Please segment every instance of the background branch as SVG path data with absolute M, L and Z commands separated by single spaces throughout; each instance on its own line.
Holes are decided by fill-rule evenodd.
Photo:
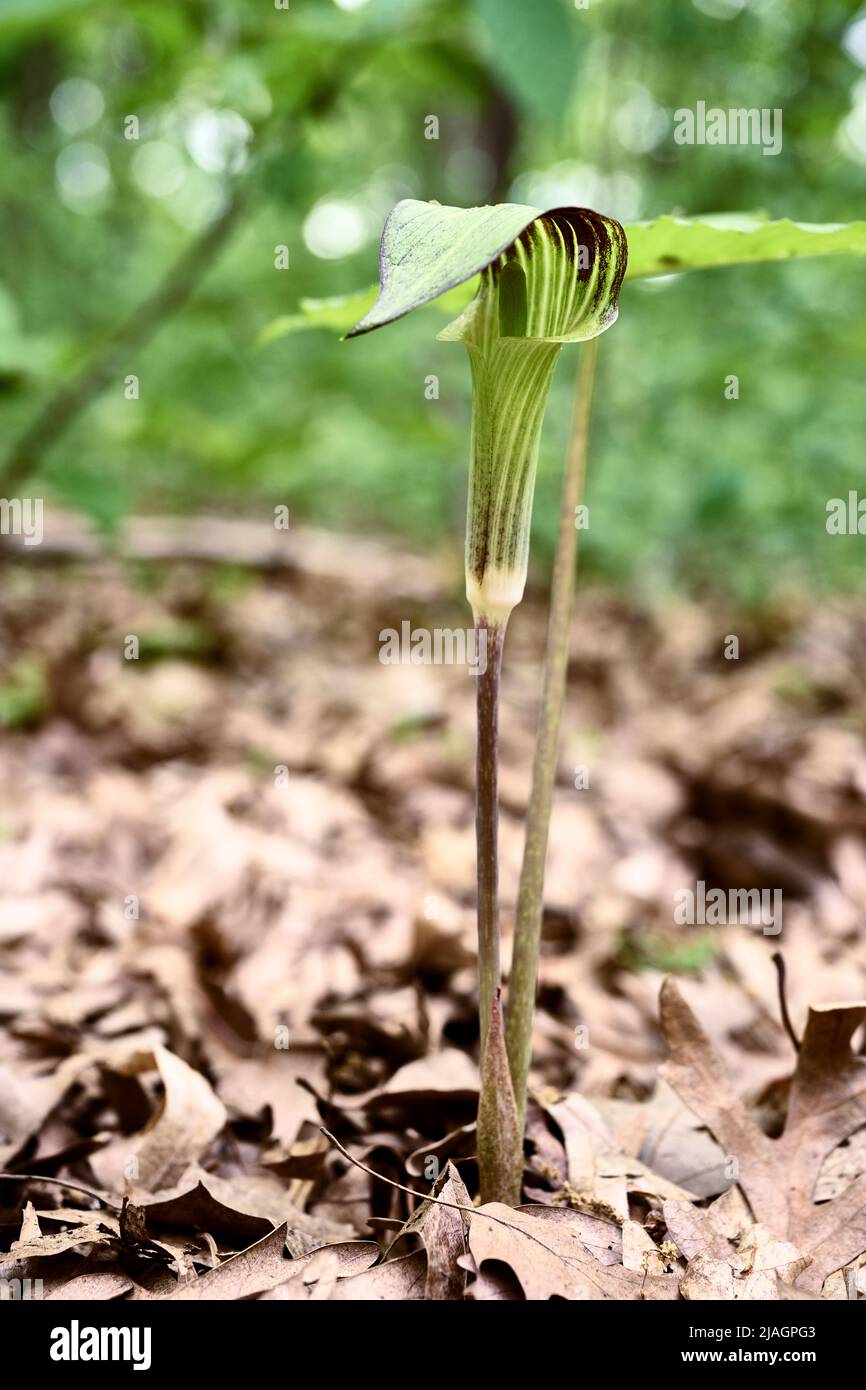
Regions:
M 168 319 L 184 306 L 228 239 L 237 222 L 242 205 L 241 195 L 236 189 L 230 196 L 223 211 L 188 245 L 155 291 L 118 327 L 77 372 L 58 387 L 12 446 L 0 471 L 0 481 L 7 494 L 12 492 L 36 470 L 43 457 L 82 412 L 97 398 L 110 382 L 124 372 L 130 360 Z

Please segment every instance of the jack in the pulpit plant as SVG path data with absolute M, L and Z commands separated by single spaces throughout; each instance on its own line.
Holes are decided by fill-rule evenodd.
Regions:
M 545 212 L 515 204 L 463 209 L 406 199 L 395 206 L 384 227 L 380 257 L 380 290 L 374 305 L 347 336 L 352 337 L 379 328 L 479 275 L 478 291 L 466 310 L 438 336 L 466 344 L 472 379 L 472 412 L 466 544 L 466 589 L 476 626 L 487 642 L 487 662 L 477 686 L 476 822 L 478 889 L 479 1017 L 481 1041 L 481 1089 L 477 1124 L 481 1199 L 518 1203 L 522 1173 L 522 1132 L 506 1051 L 500 1002 L 498 875 L 498 704 L 502 646 L 509 615 L 523 595 L 527 571 L 532 503 L 540 434 L 554 370 L 563 344 L 593 339 L 614 323 L 627 260 L 626 235 L 618 222 L 585 208 L 564 207 Z

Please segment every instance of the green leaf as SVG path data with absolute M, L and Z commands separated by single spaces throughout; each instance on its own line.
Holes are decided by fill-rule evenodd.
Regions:
M 352 328 L 347 337 L 363 334 L 393 321 L 474 277 L 499 257 L 541 213 L 526 205 L 506 204 L 467 209 L 443 206 L 437 203 L 406 199 L 397 204 L 385 222 L 380 253 L 380 290 L 373 308 Z
M 260 349 L 290 334 L 311 327 L 329 328 L 341 332 L 369 310 L 376 297 L 376 290 L 372 287 L 340 296 L 316 299 L 310 298 L 301 299 L 298 313 L 277 317 L 262 328 L 255 339 L 255 346 Z
M 524 109 L 545 119 L 561 122 L 567 110 L 574 86 L 579 56 L 580 26 L 585 18 L 574 10 L 571 0 L 546 0 L 532 5 L 525 0 L 473 0 L 473 7 L 486 33 L 489 63 Z
M 95 6 L 96 0 L 2 0 L 0 7 L 0 32 L 9 29 L 33 27 L 61 23 L 68 14 Z
M 45 712 L 48 704 L 49 692 L 45 671 L 39 662 L 31 658 L 22 658 L 8 673 L 6 677 L 0 684 L 0 727 L 11 728 L 29 725 L 38 721 Z
M 374 306 L 346 336 L 353 337 L 388 324 L 490 268 L 501 290 L 502 276 L 510 277 L 515 292 L 519 281 L 530 298 L 523 307 L 524 323 L 512 332 L 496 323 L 496 336 L 543 339 L 549 342 L 581 341 L 595 336 L 616 319 L 616 296 L 623 277 L 627 249 L 621 225 L 586 208 L 561 208 L 545 213 L 524 205 L 510 204 L 464 209 L 406 199 L 396 205 L 385 223 L 380 252 L 380 290 Z M 470 334 L 469 324 L 485 296 L 485 282 L 472 309 L 442 336 L 462 339 Z M 505 314 L 515 309 L 510 301 Z
M 768 221 L 759 217 L 732 214 L 694 218 L 666 216 L 625 227 L 629 245 L 628 279 L 659 274 L 760 262 L 843 254 L 866 255 L 866 222 L 835 224 L 796 223 L 788 219 Z
M 785 219 L 770 221 L 752 215 L 732 214 L 682 218 L 666 215 L 651 221 L 625 225 L 630 255 L 626 276 L 629 280 L 670 273 L 754 263 L 838 255 L 866 256 L 866 222 L 823 224 L 798 223 Z M 301 313 L 275 322 L 291 325 L 268 336 L 270 342 L 284 332 L 319 327 L 345 332 L 355 322 L 359 305 L 372 302 L 376 290 L 371 288 L 329 300 L 303 301 Z M 471 280 L 452 289 L 448 302 L 436 305 L 450 314 L 469 302 L 477 287 Z M 391 317 L 397 318 L 417 305 L 412 304 Z M 429 302 L 436 297 L 435 291 L 422 302 Z M 368 331 L 359 324 L 358 331 Z

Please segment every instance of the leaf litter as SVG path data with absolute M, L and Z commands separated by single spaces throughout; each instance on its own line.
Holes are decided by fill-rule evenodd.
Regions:
M 473 690 L 459 669 L 379 667 L 374 633 L 408 616 L 368 593 L 366 614 L 349 616 L 339 578 L 249 578 L 229 606 L 214 600 L 208 569 L 177 564 L 145 588 L 116 568 L 108 585 L 84 568 L 66 574 L 59 624 L 51 570 L 40 571 L 0 606 L 0 648 L 25 639 L 47 667 L 49 702 L 37 721 L 3 735 L 0 775 L 17 792 L 0 825 L 0 1201 L 4 1230 L 0 1277 L 39 1277 L 48 1299 L 474 1300 L 866 1298 L 866 954 L 860 926 L 866 901 L 866 765 L 862 737 L 862 672 L 854 656 L 862 619 L 844 603 L 780 614 L 770 636 L 741 623 L 745 661 L 722 662 L 717 635 L 731 625 L 703 607 L 664 622 L 600 591 L 583 593 L 553 820 L 521 1207 L 478 1206 L 475 1119 L 478 1059 L 474 964 L 472 772 Z M 515 619 L 502 752 L 503 892 L 506 962 L 519 867 L 543 620 L 531 601 Z M 714 887 L 783 886 L 786 916 L 779 938 L 749 926 L 673 927 L 672 893 L 701 878 Z M 156 657 L 134 670 L 120 659 L 117 633 L 163 626 L 183 613 L 214 635 L 201 660 Z M 413 599 L 395 574 L 394 591 L 418 623 L 458 620 L 435 601 L 439 577 Z M 784 957 L 794 1048 L 780 1012 L 774 950 Z M 589 760 L 600 769 L 590 790 L 572 790 L 572 768 Z

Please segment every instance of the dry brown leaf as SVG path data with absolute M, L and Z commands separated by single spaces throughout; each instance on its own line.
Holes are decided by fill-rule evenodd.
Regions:
M 317 1250 L 295 1259 L 289 1259 L 286 1250 L 287 1227 L 283 1224 L 257 1243 L 227 1260 L 217 1268 L 181 1286 L 166 1296 L 174 1301 L 227 1301 L 248 1298 L 275 1288 L 284 1283 L 301 1277 L 323 1251 Z M 379 1255 L 378 1247 L 370 1242 L 346 1242 L 325 1248 L 329 1264 L 336 1262 L 344 1277 L 370 1266 Z M 148 1297 L 142 1292 L 135 1297 Z
M 212 1037 L 208 1055 L 215 1074 L 217 1091 L 221 1099 L 233 1112 L 250 1117 L 257 1117 L 267 1105 L 273 1117 L 272 1135 L 287 1147 L 294 1143 L 304 1122 L 319 1122 L 315 1099 L 301 1083 L 306 1082 L 316 1090 L 324 1089 L 326 1080 L 326 1057 L 323 1050 L 291 1047 L 284 1051 L 271 1047 L 268 1052 L 251 1056 L 238 1056 Z
M 89 1058 L 79 1055 L 68 1058 L 49 1074 L 36 1073 L 30 1068 L 1 1066 L 0 1071 L 0 1168 L 6 1167 L 33 1135 L 37 1134 L 70 1087 L 89 1064 Z
M 154 1049 L 154 1059 L 166 1090 L 160 1108 L 135 1145 L 134 1152 L 137 1162 L 137 1183 L 152 1192 L 177 1182 L 189 1164 L 199 1159 L 225 1124 L 227 1116 L 224 1107 L 205 1078 L 165 1048 Z
M 715 1256 L 708 1251 L 703 1251 L 695 1256 L 689 1263 L 687 1271 L 680 1284 L 680 1294 L 682 1298 L 691 1301 L 731 1301 L 735 1298 L 734 1285 L 734 1273 L 728 1260 Z
M 294 1257 L 323 1245 L 353 1239 L 352 1228 L 344 1224 L 336 1224 L 297 1209 L 292 1203 L 288 1190 L 281 1181 L 267 1174 L 244 1174 L 225 1179 L 192 1166 L 174 1190 L 161 1191 L 142 1199 L 142 1209 L 149 1229 L 189 1229 L 203 1231 L 235 1243 L 251 1242 L 261 1238 L 273 1227 L 287 1224 L 287 1248 Z
M 721 1061 L 673 981 L 667 979 L 662 990 L 662 1024 L 671 1057 L 660 1071 L 738 1164 L 738 1181 L 758 1222 L 813 1260 L 798 1281 L 803 1288 L 819 1292 L 825 1277 L 866 1251 L 866 1176 L 862 1176 L 831 1201 L 815 1206 L 813 1194 L 822 1164 L 830 1152 L 863 1125 L 866 1114 L 866 1058 L 853 1056 L 850 1039 L 866 1015 L 866 1005 L 827 1005 L 811 1009 L 792 1081 L 784 1132 L 779 1140 L 770 1139 L 758 1126 L 735 1091 Z
M 600 1264 L 617 1266 L 623 1263 L 622 1223 L 613 1217 L 596 1216 L 564 1206 L 540 1206 L 528 1204 L 519 1209 L 529 1212 L 537 1221 L 563 1222 L 578 1233 L 584 1247 Z
M 34 1240 L 39 1240 L 42 1235 L 37 1212 L 32 1202 L 28 1201 L 23 1212 L 21 1227 L 19 1233 L 18 1242 L 26 1244 Z
M 328 1293 L 330 1301 L 417 1301 L 425 1298 L 425 1285 L 427 1266 L 426 1252 L 419 1251 L 412 1254 L 387 1261 L 367 1271 L 337 1280 Z M 296 1289 L 304 1280 L 293 1280 L 291 1288 Z
M 402 1067 L 366 1102 L 371 1109 L 417 1098 L 423 1100 L 441 1097 L 447 1100 L 474 1099 L 478 1096 L 479 1078 L 477 1069 L 465 1052 L 452 1048 L 446 1048 L 427 1057 L 409 1063 Z
M 209 1175 L 204 1175 L 190 1187 L 188 1178 L 181 1183 L 179 1191 L 159 1191 L 142 1199 L 140 1209 L 150 1232 L 161 1227 L 178 1230 L 199 1230 L 239 1243 L 252 1242 L 264 1237 L 277 1223 L 245 1209 L 241 1204 L 236 1205 L 223 1202 L 216 1197 L 212 1188 L 217 1185 Z
M 685 1258 L 691 1262 L 701 1255 L 708 1253 L 718 1259 L 727 1260 L 732 1248 L 723 1234 L 716 1229 L 705 1211 L 686 1201 L 670 1200 L 664 1203 L 663 1212 L 669 1235 Z
M 424 1297 L 429 1300 L 451 1300 L 462 1299 L 465 1288 L 465 1272 L 458 1262 L 465 1253 L 468 1216 L 450 1207 L 437 1202 L 428 1201 L 423 1204 L 404 1225 L 401 1235 L 416 1234 L 423 1240 L 427 1258 L 426 1277 Z M 471 1198 L 456 1168 L 450 1161 L 434 1187 L 431 1195 L 448 1202 L 471 1208 Z
M 726 1172 L 725 1156 L 721 1148 L 672 1088 L 660 1080 L 650 1100 L 642 1103 L 630 1102 L 615 1099 L 593 1098 L 593 1103 L 607 1121 L 616 1139 L 629 1120 L 637 1126 L 637 1142 L 623 1146 L 628 1154 L 635 1154 L 654 1172 L 698 1197 L 712 1197 L 728 1188 L 732 1179 Z
M 132 1281 L 118 1270 L 95 1270 L 64 1280 L 45 1282 L 43 1296 L 47 1300 L 86 1302 L 91 1301 L 106 1301 L 122 1297 L 133 1287 Z
M 13 1241 L 9 1255 L 16 1260 L 35 1259 L 54 1256 L 75 1248 L 86 1245 L 107 1245 L 116 1242 L 117 1237 L 97 1220 L 53 1233 L 33 1235 L 30 1239 Z
M 822 1167 L 812 1196 L 817 1203 L 831 1200 L 845 1191 L 852 1182 L 866 1172 L 866 1127 L 854 1134 L 829 1154 Z
M 736 1296 L 751 1300 L 776 1300 L 778 1296 L 778 1281 L 793 1285 L 810 1263 L 810 1259 L 789 1242 L 780 1241 L 760 1223 L 756 1223 L 743 1232 L 738 1244 L 734 1268 L 741 1278 L 745 1276 L 745 1288 Z
M 670 1274 L 675 1266 L 677 1255 L 676 1249 L 666 1242 L 667 1248 L 662 1249 L 657 1246 L 647 1230 L 636 1221 L 625 1220 L 622 1227 L 622 1263 L 624 1268 L 631 1271 L 659 1275 Z
M 595 1107 L 586 1098 L 572 1092 L 563 1099 L 545 1107 L 563 1134 L 567 1157 L 570 1198 L 576 1205 L 583 1204 L 600 1215 L 612 1214 L 622 1221 L 629 1217 L 628 1193 L 640 1193 L 659 1201 L 665 1198 L 689 1199 L 693 1194 L 649 1169 L 641 1160 L 618 1151 L 605 1122 Z
M 744 1208 L 739 1209 L 746 1222 L 733 1239 L 729 1234 L 736 1210 L 735 1202 L 729 1201 L 724 1208 L 702 1211 L 686 1203 L 666 1202 L 663 1209 L 669 1233 L 688 1262 L 688 1268 L 680 1288 L 685 1299 L 767 1300 L 776 1301 L 781 1297 L 780 1283 L 793 1285 L 810 1263 L 810 1259 L 790 1243 L 778 1240 L 763 1224 L 753 1222 Z
M 486 1260 L 500 1262 L 513 1269 L 527 1300 L 534 1301 L 558 1297 L 574 1300 L 625 1299 L 672 1299 L 677 1297 L 678 1281 L 677 1276 L 657 1276 L 637 1274 L 620 1266 L 602 1266 L 584 1247 L 579 1222 L 567 1220 L 569 1212 L 554 1220 L 533 1215 L 530 1210 L 514 1210 L 499 1203 L 490 1203 L 477 1209 L 471 1220 L 469 1239 L 470 1250 L 481 1273 Z M 540 1212 L 549 1213 L 550 1208 L 539 1208 Z M 484 1219 L 485 1215 L 497 1220 Z

